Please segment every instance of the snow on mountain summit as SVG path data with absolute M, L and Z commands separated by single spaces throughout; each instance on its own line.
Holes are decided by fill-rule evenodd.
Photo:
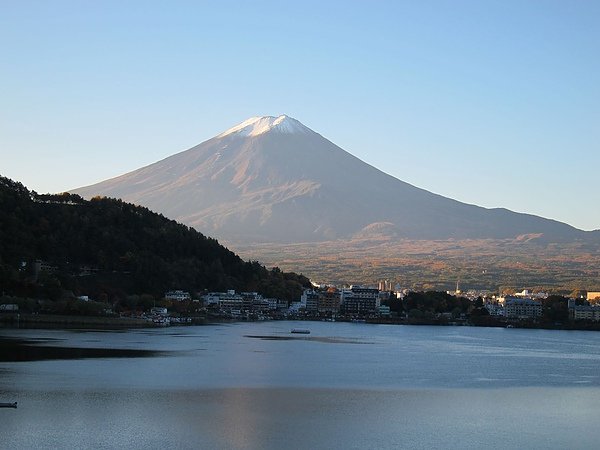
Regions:
M 262 242 L 305 243 L 349 239 L 364 242 L 391 242 L 395 239 L 431 240 L 464 239 L 515 239 L 516 235 L 541 236 L 544 242 L 584 242 L 596 245 L 596 237 L 555 221 L 512 212 L 501 208 L 487 209 L 446 198 L 419 188 L 395 178 L 360 160 L 291 117 L 281 115 L 250 118 L 217 136 L 162 160 L 115 178 L 72 191 L 87 198 L 99 195 L 117 198 L 147 207 L 168 217 L 182 222 L 218 239 L 248 244 Z
M 240 137 L 254 137 L 272 131 L 280 133 L 289 134 L 307 133 L 312 131 L 297 120 L 285 115 L 281 115 L 277 117 L 271 116 L 253 117 L 229 129 L 217 136 L 221 138 L 226 136 L 233 135 Z

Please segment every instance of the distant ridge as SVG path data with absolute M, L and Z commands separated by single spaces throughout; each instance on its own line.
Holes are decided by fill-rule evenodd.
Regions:
M 98 195 L 120 198 L 146 207 L 194 227 L 204 233 L 229 242 L 280 242 L 285 243 L 322 241 L 384 235 L 398 239 L 503 239 L 524 236 L 546 242 L 560 242 L 580 240 L 600 240 L 600 231 L 586 232 L 560 222 L 527 214 L 516 213 L 502 208 L 488 209 L 459 202 L 418 188 L 386 174 L 353 156 L 298 121 L 286 115 L 251 118 L 192 148 L 150 165 L 118 177 L 71 191 L 88 198 Z

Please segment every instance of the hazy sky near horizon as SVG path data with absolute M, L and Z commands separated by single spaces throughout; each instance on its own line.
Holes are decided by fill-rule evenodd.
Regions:
M 502 207 L 554 219 L 588 230 L 600 228 L 600 189 L 597 182 L 600 159 L 600 2 L 588 1 L 271 1 L 167 2 L 139 1 L 4 1 L 0 3 L 0 174 L 17 180 L 39 192 L 58 192 L 90 184 L 142 167 L 204 141 L 251 116 L 288 114 L 364 161 L 404 181 L 451 198 L 487 207 Z

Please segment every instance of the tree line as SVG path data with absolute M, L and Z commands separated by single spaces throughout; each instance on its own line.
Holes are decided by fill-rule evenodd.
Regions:
M 87 295 L 94 299 L 111 299 L 144 294 L 159 298 L 168 290 L 179 289 L 195 292 L 200 290 L 219 291 L 234 289 L 241 291 L 257 291 L 265 296 L 289 300 L 299 298 L 303 288 L 310 285 L 309 280 L 302 275 L 283 272 L 277 268 L 269 270 L 256 261 L 245 261 L 210 237 L 149 210 L 117 199 L 97 197 L 88 201 L 75 194 L 37 194 L 20 183 L 0 176 L 0 289 L 4 295 L 61 300 L 67 291 L 77 295 Z
M 491 317 L 486 309 L 482 298 L 478 298 L 473 301 L 464 297 L 454 296 L 442 291 L 426 291 L 424 292 L 409 292 L 402 300 L 392 297 L 382 303 L 390 307 L 390 311 L 399 315 L 406 315 L 410 320 L 419 321 L 426 321 L 436 319 L 445 314 L 453 318 L 468 318 L 472 324 L 489 325 L 500 324 L 504 322 L 504 318 Z M 542 309 L 541 315 L 536 322 L 542 325 L 566 324 L 569 322 L 568 297 L 557 295 L 551 295 L 541 301 Z

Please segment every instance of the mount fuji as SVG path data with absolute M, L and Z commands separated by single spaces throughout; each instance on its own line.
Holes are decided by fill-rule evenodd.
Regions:
M 586 232 L 556 221 L 499 208 L 489 209 L 459 202 L 421 189 L 393 177 L 360 160 L 288 115 L 251 118 L 194 147 L 132 172 L 72 191 L 85 197 L 103 195 L 142 205 L 195 228 L 206 234 L 228 242 L 253 243 L 287 243 L 314 242 L 382 236 L 394 239 L 428 240 L 467 239 L 510 239 L 522 236 L 552 242 L 598 239 L 599 232 Z

